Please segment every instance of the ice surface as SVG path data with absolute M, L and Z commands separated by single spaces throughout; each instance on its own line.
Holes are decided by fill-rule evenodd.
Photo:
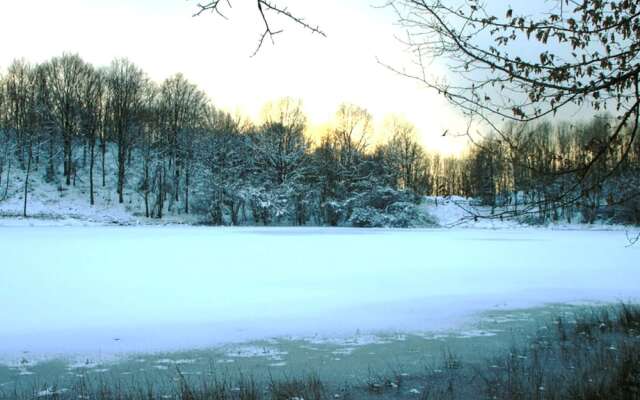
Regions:
M 628 247 L 624 231 L 556 231 L 540 229 L 482 230 L 473 229 L 429 230 L 374 230 L 318 228 L 203 228 L 165 227 L 0 227 L 0 357 L 34 359 L 36 355 L 91 354 L 93 360 L 113 354 L 135 351 L 170 351 L 283 336 L 331 338 L 382 332 L 412 332 L 455 328 L 476 312 L 492 309 L 526 307 L 558 302 L 634 300 L 640 295 L 640 246 Z

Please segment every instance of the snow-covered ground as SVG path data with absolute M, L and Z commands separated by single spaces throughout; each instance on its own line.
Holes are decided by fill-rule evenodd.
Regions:
M 116 190 L 117 182 L 116 160 L 112 157 L 116 150 L 111 149 L 107 154 L 105 187 L 102 186 L 99 166 L 96 171 L 94 193 L 95 205 L 91 206 L 89 200 L 90 187 L 89 183 L 88 168 L 80 169 L 74 185 L 67 186 L 62 180 L 62 171 L 60 171 L 56 180 L 52 182 L 45 181 L 43 168 L 32 173 L 29 183 L 27 213 L 30 218 L 22 218 L 24 203 L 24 170 L 13 168 L 8 181 L 4 181 L 0 193 L 0 226 L 78 226 L 119 224 L 120 225 L 148 225 L 194 223 L 202 221 L 204 216 L 185 215 L 176 211 L 184 209 L 177 204 L 171 212 L 166 211 L 162 220 L 144 218 L 143 196 L 136 189 L 141 177 L 130 172 L 127 176 L 123 205 L 119 203 Z M 140 171 L 137 167 L 131 170 Z
M 344 337 L 381 332 L 417 332 L 456 328 L 476 312 L 500 308 L 528 307 L 557 302 L 612 301 L 640 299 L 640 246 L 629 246 L 623 231 L 559 231 L 535 229 L 507 229 L 393 230 L 330 228 L 249 228 L 144 227 L 0 227 L 0 358 L 14 359 L 27 350 L 30 355 L 99 354 L 104 357 L 121 352 L 184 349 L 275 337 Z
M 535 212 L 510 218 L 499 218 L 500 214 L 508 211 L 513 213 L 513 208 L 495 207 L 493 215 L 490 206 L 480 206 L 476 200 L 459 196 L 424 196 L 418 208 L 421 212 L 428 215 L 440 227 L 496 229 L 514 229 L 533 226 L 523 222 L 530 216 L 533 220 L 537 216 Z M 591 224 L 584 223 L 579 212 L 576 212 L 569 224 L 564 218 L 557 221 L 549 221 L 541 225 L 532 225 L 536 228 L 582 230 L 627 230 L 632 233 L 638 231 L 638 227 L 612 224 L 610 221 L 598 220 Z M 523 211 L 521 206 L 519 210 Z

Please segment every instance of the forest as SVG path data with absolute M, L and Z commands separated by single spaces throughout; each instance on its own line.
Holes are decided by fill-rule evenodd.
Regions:
M 424 226 L 434 223 L 417 208 L 425 196 L 445 197 L 458 196 L 470 197 L 475 218 L 517 218 L 529 223 L 601 221 L 628 224 L 640 224 L 640 146 L 631 130 L 624 127 L 609 144 L 614 117 L 604 112 L 581 122 L 563 122 L 556 118 L 528 123 L 503 122 L 505 135 L 485 134 L 471 141 L 465 153 L 449 157 L 430 150 L 420 142 L 417 130 L 410 122 L 396 116 L 385 125 L 381 143 L 373 142 L 373 117 L 365 108 L 352 104 L 339 104 L 330 128 L 315 138 L 308 134 L 307 120 L 300 99 L 284 98 L 266 105 L 262 122 L 218 109 L 200 89 L 179 73 L 161 82 L 151 81 L 144 71 L 126 59 L 115 59 L 108 67 L 95 67 L 74 54 L 65 54 L 38 65 L 16 59 L 0 77 L 0 201 L 20 195 L 24 202 L 23 215 L 28 216 L 29 194 L 34 181 L 56 184 L 60 191 L 79 184 L 87 185 L 86 203 L 93 205 L 97 188 L 114 191 L 119 203 L 132 202 L 126 196 L 136 196 L 135 213 L 150 218 L 162 219 L 165 215 L 192 214 L 213 225 L 311 225 L 377 227 L 401 227 Z M 20 178 L 19 191 L 11 184 Z

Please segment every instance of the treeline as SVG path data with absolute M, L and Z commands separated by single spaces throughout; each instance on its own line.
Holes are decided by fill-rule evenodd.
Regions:
M 588 162 L 610 132 L 604 116 L 579 127 L 546 124 L 527 128 L 513 128 L 508 140 L 487 137 L 462 157 L 444 157 L 426 151 L 418 142 L 415 127 L 400 118 L 391 118 L 385 126 L 385 143 L 372 145 L 372 115 L 366 110 L 353 104 L 340 105 L 331 128 L 315 141 L 305 135 L 307 122 L 299 100 L 283 99 L 266 106 L 262 124 L 216 109 L 204 93 L 179 74 L 156 84 L 142 70 L 123 58 L 104 68 L 96 68 L 75 55 L 64 55 L 35 66 L 24 61 L 14 61 L 0 79 L 0 200 L 7 197 L 12 171 L 21 170 L 25 216 L 28 212 L 29 189 L 34 178 L 56 183 L 60 186 L 88 185 L 87 202 L 93 205 L 99 190 L 114 190 L 120 203 L 129 202 L 140 208 L 133 211 L 154 219 L 170 214 L 199 214 L 212 224 L 297 224 L 373 226 L 416 226 L 431 222 L 416 207 L 423 195 L 472 197 L 499 212 L 524 213 L 535 212 L 541 219 L 570 218 L 582 211 L 592 222 L 605 204 L 624 206 L 624 222 L 639 222 L 637 200 L 619 197 L 637 186 L 639 146 L 627 149 L 624 134 L 609 155 L 599 158 L 588 174 L 580 177 L 580 166 Z M 579 195 L 580 201 L 568 201 L 572 195 Z
M 473 146 L 465 161 L 468 183 L 462 183 L 458 190 L 462 194 L 472 196 L 491 208 L 491 214 L 510 216 L 526 215 L 531 222 L 559 221 L 592 223 L 597 220 L 628 224 L 640 224 L 640 143 L 635 139 L 636 133 L 632 126 L 625 126 L 615 132 L 613 126 L 618 126 L 617 121 L 610 114 L 594 115 L 590 121 L 582 123 L 544 122 L 533 125 L 509 125 L 502 134 L 484 138 L 477 146 Z

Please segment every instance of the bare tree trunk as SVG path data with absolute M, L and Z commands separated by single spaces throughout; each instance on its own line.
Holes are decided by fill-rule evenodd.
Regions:
M 125 168 L 126 162 L 127 152 L 123 137 L 124 133 L 120 131 L 119 135 L 118 152 L 118 175 L 117 190 L 119 199 L 119 203 L 123 204 L 124 200 L 124 194 L 123 196 L 124 188 Z
M 10 178 L 11 169 L 12 165 L 10 157 L 8 160 L 7 175 L 5 184 L 5 188 L 4 193 L 2 198 L 5 199 L 8 197 L 8 193 Z
M 149 207 L 148 200 L 150 188 L 149 175 L 149 156 L 145 154 L 143 159 L 144 163 L 143 165 L 144 179 L 144 185 L 143 183 L 144 196 L 143 194 L 145 209 L 145 217 L 148 218 L 149 216 Z
M 189 215 L 189 191 L 190 179 L 189 168 L 188 165 L 185 171 L 185 213 Z
M 125 163 L 124 157 L 126 156 L 122 155 L 123 159 L 119 161 L 118 170 L 118 176 L 117 189 L 119 202 L 120 204 L 124 203 L 124 193 L 123 195 L 124 187 L 124 176 L 125 172 L 124 161 Z
M 51 130 L 48 142 L 48 163 L 46 176 L 48 181 L 52 181 L 55 177 L 56 173 L 54 166 L 54 147 L 53 134 L 53 130 Z
M 16 129 L 16 142 L 15 155 L 17 156 L 20 167 L 24 167 L 24 149 L 22 135 L 19 129 Z
M 105 165 L 106 145 L 106 140 L 103 133 L 101 140 L 101 165 L 102 183 L 102 187 L 106 187 L 105 176 Z
M 95 135 L 91 140 L 89 152 L 90 152 L 89 157 L 89 166 L 90 200 L 90 205 L 95 205 L 94 192 L 94 175 L 95 153 Z
M 175 167 L 174 183 L 175 201 L 178 202 L 179 200 L 179 172 L 180 164 L 178 160 L 176 158 Z
M 41 141 L 39 136 L 38 135 L 36 143 L 35 166 L 35 171 L 38 171 L 39 167 L 40 151 Z
M 28 191 L 28 186 L 31 166 L 32 158 L 32 149 L 30 148 L 28 152 L 28 158 L 25 178 L 24 183 L 24 195 L 23 212 L 23 216 L 27 218 L 27 213 Z
M 2 158 L 0 165 L 0 188 L 2 184 L 2 175 L 4 171 L 4 167 L 5 161 L 8 161 L 7 150 L 7 145 L 5 145 L 4 148 L 5 148 L 4 155 Z
M 71 185 L 71 171 L 72 167 L 71 146 L 70 139 L 66 133 L 65 135 L 64 142 L 63 147 L 64 145 L 65 171 L 64 171 L 66 178 L 66 184 L 67 186 Z
M 87 143 L 90 141 L 84 141 L 83 146 L 82 165 L 83 169 L 86 165 L 87 155 L 88 146 L 89 148 L 90 144 L 91 143 Z
M 164 192 L 163 188 L 164 184 L 163 182 L 164 176 L 164 165 L 163 165 L 160 170 L 159 176 L 158 207 L 158 211 L 157 216 L 160 220 L 161 219 L 163 215 L 164 199 Z

